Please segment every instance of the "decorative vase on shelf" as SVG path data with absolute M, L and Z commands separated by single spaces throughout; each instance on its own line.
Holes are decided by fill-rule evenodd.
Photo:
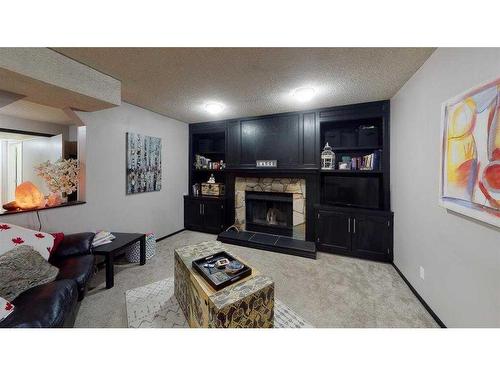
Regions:
M 51 207 L 57 206 L 63 203 L 63 199 L 62 198 L 61 193 L 57 192 L 53 192 L 48 196 L 47 200 L 47 204 L 50 208 Z

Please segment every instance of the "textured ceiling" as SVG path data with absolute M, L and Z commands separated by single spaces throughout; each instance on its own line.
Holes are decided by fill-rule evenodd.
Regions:
M 54 48 L 59 52 L 122 81 L 122 100 L 185 122 L 198 122 L 283 112 L 387 99 L 391 98 L 426 60 L 434 50 L 433 48 Z M 310 86 L 316 89 L 317 94 L 313 100 L 307 103 L 298 103 L 291 94 L 292 89 L 303 86 Z M 225 110 L 217 115 L 210 115 L 204 109 L 205 103 L 214 101 L 224 104 Z
M 47 106 L 35 103 L 22 99 L 0 108 L 0 114 L 31 120 L 34 120 L 59 124 L 64 125 L 69 125 L 73 123 L 71 119 L 61 109 Z

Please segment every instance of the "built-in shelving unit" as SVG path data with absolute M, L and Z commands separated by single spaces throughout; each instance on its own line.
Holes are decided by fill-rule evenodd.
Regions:
M 321 204 L 337 205 L 347 207 L 357 207 L 369 209 L 384 210 L 389 210 L 388 182 L 389 176 L 386 148 L 388 141 L 388 112 L 381 107 L 378 113 L 353 112 L 348 117 L 344 114 L 338 115 L 333 110 L 329 116 L 320 120 L 320 138 L 322 147 L 328 142 L 335 154 L 335 170 L 320 170 Z M 361 158 L 376 153 L 377 157 L 372 169 L 353 169 L 339 169 L 340 164 L 345 159 Z
M 217 129 L 210 128 L 206 129 L 200 127 L 199 131 L 194 132 L 190 138 L 191 140 L 190 157 L 190 187 L 196 183 L 200 184 L 207 181 L 211 173 L 215 175 L 216 182 L 225 183 L 224 170 L 222 169 L 211 169 L 209 168 L 199 169 L 194 166 L 196 155 L 200 155 L 214 162 L 218 162 L 225 161 L 226 157 L 225 144 L 225 128 Z
M 321 175 L 322 174 L 383 174 L 383 172 L 378 170 L 320 170 Z
M 207 168 L 199 169 L 195 167 L 196 155 L 200 155 L 214 162 L 226 162 L 226 128 L 224 123 L 210 123 L 194 127 L 190 127 L 189 166 L 189 194 L 184 197 L 184 207 L 185 211 L 184 218 L 186 228 L 194 230 L 218 234 L 225 228 L 225 209 L 226 205 L 224 196 L 213 196 L 193 195 L 193 185 L 207 182 L 211 174 L 213 174 L 217 183 L 226 183 L 226 174 L 224 169 L 217 169 Z
M 392 261 L 392 214 L 390 206 L 389 180 L 390 176 L 389 155 L 389 101 L 334 108 L 325 115 L 321 117 L 319 122 L 321 148 L 328 142 L 335 154 L 335 170 L 320 170 L 319 176 L 320 194 L 320 203 L 316 205 L 316 245 L 318 250 L 382 261 Z M 377 160 L 372 170 L 360 169 L 348 170 L 338 169 L 344 158 L 359 158 L 377 152 Z
M 304 178 L 306 183 L 305 216 L 305 241 L 312 255 L 318 250 L 382 261 L 392 261 L 392 214 L 390 210 L 389 127 L 389 101 L 373 102 L 303 111 L 234 119 L 216 122 L 190 124 L 189 183 L 190 194 L 185 197 L 185 228 L 214 233 L 220 233 L 235 223 L 236 201 L 235 183 L 237 177 L 252 178 Z M 225 196 L 220 198 L 194 197 L 192 193 L 193 184 L 207 181 L 212 173 L 217 181 L 225 184 Z M 339 162 L 344 157 L 359 158 L 377 151 L 376 169 L 339 169 Z M 195 169 L 194 164 L 197 153 L 214 161 L 224 160 L 227 164 L 225 170 Z M 334 170 L 321 170 L 321 150 L 327 141 L 331 146 L 337 161 Z M 228 233 L 220 236 L 228 242 L 253 247 L 259 247 L 248 243 L 254 240 L 264 241 L 260 235 L 252 238 L 242 238 L 250 232 Z M 277 160 L 277 168 L 260 168 L 256 166 L 256 160 Z M 258 248 L 276 251 L 276 239 L 265 239 L 273 243 Z M 289 240 L 283 248 L 289 254 L 294 246 Z

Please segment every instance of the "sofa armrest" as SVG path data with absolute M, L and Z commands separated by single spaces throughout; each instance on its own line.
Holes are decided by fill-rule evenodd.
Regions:
M 56 251 L 51 254 L 51 261 L 53 260 L 65 258 L 75 256 L 86 255 L 91 254 L 92 243 L 95 233 L 87 232 L 77 233 L 73 234 L 65 235 L 63 240 L 59 246 Z

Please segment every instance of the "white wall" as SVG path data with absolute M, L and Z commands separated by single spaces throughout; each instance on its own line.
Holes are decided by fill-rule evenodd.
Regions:
M 500 327 L 500 233 L 499 229 L 447 211 L 438 204 L 441 104 L 448 99 L 484 82 L 500 77 L 500 49 L 447 49 L 439 48 L 420 69 L 391 100 L 391 181 L 392 207 L 395 217 L 394 262 L 442 321 L 449 327 Z M 425 267 L 425 280 L 419 279 L 419 265 Z
M 114 231 L 145 232 L 154 231 L 159 238 L 183 228 L 183 196 L 188 190 L 188 128 L 186 124 L 125 103 L 118 107 L 91 113 L 78 112 L 86 127 L 86 138 L 85 153 L 85 177 L 86 183 L 85 196 L 87 203 L 83 205 L 40 211 L 43 223 L 43 229 L 49 231 L 63 231 L 67 233 L 104 229 Z M 125 148 L 126 132 L 135 132 L 162 138 L 162 175 L 163 181 L 161 191 L 131 195 L 126 195 L 125 177 L 126 159 Z M 5 221 L 21 225 L 36 227 L 36 218 L 34 214 L 27 213 L 0 217 L 0 221 Z M 84 151 L 79 143 L 79 150 Z
M 23 141 L 22 144 L 22 181 L 30 181 L 45 195 L 49 195 L 50 192 L 44 180 L 36 173 L 35 166 L 47 161 L 55 162 L 62 157 L 63 142 L 61 134 L 51 137 L 41 137 Z

